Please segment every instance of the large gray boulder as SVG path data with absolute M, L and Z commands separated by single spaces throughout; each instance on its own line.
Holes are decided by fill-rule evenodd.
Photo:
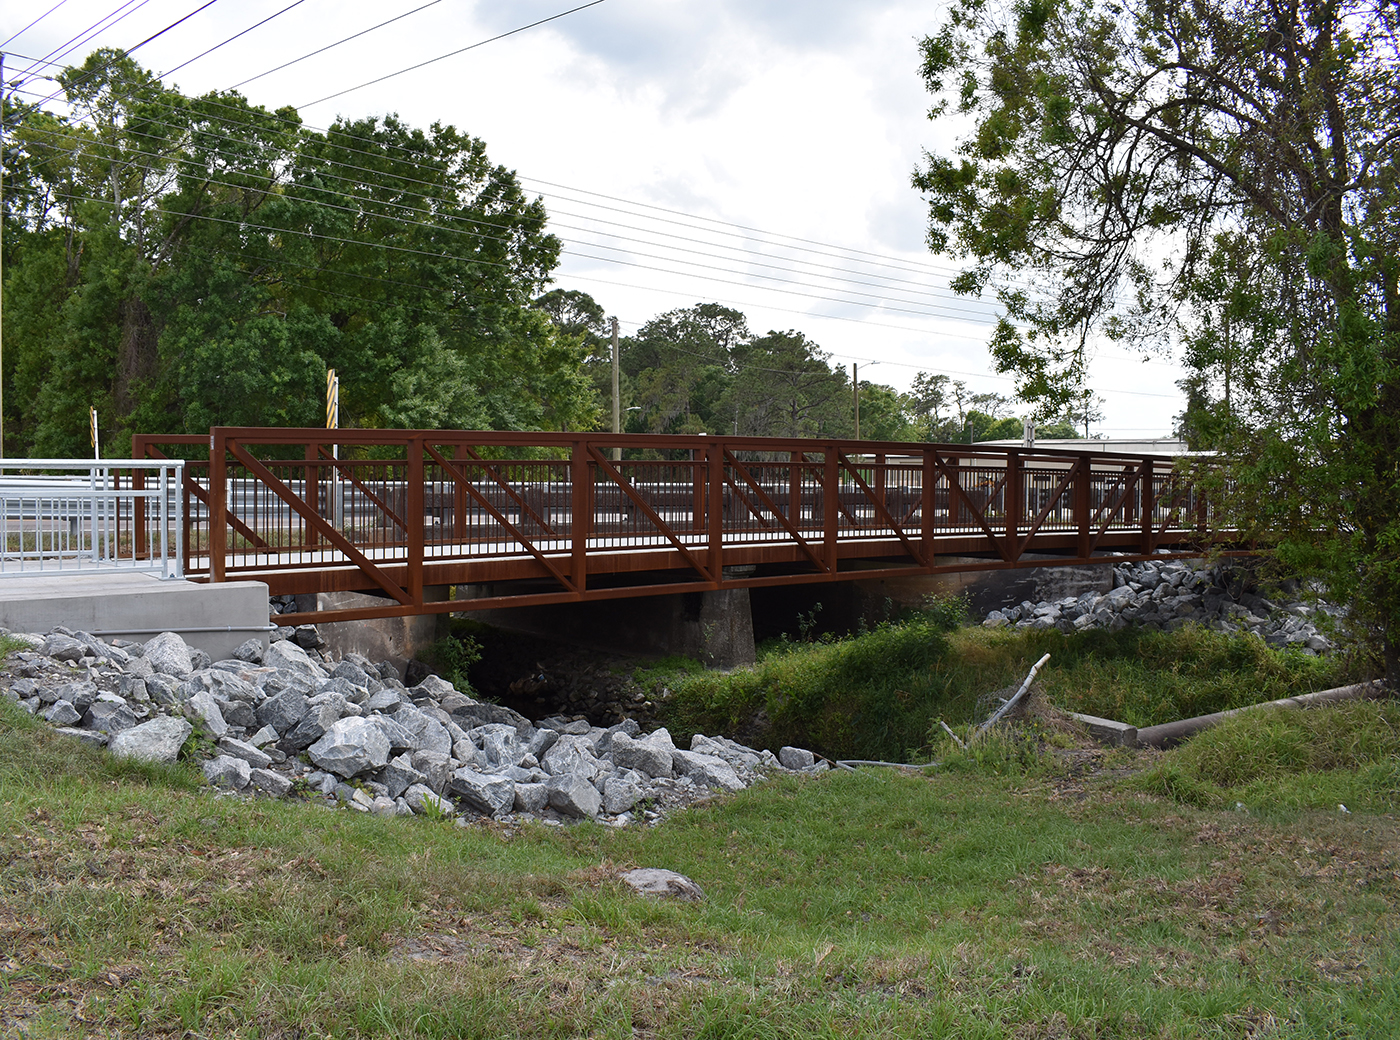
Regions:
M 187 714 L 198 720 L 209 735 L 217 739 L 222 737 L 227 733 L 228 725 L 213 694 L 207 690 L 200 690 L 191 697 L 187 704 Z
M 181 748 L 193 731 L 193 726 L 187 720 L 170 716 L 162 716 L 150 721 L 120 732 L 112 736 L 108 745 L 110 752 L 117 757 L 160 763 L 174 763 Z
M 317 679 L 324 679 L 328 675 L 323 667 L 310 659 L 305 650 L 291 640 L 283 640 L 271 644 L 264 655 L 263 662 L 265 666 L 310 676 Z
M 135 713 L 124 701 L 115 700 L 97 699 L 89 708 L 83 723 L 87 728 L 111 734 L 130 728 L 138 724 L 140 720 Z
M 515 798 L 515 781 L 507 777 L 491 774 L 484 774 L 464 766 L 454 772 L 448 786 L 450 791 L 473 810 L 494 816 L 510 812 Z
M 390 744 L 378 727 L 361 718 L 349 717 L 335 722 L 324 735 L 308 748 L 308 756 L 320 768 L 345 778 L 349 778 L 385 766 L 389 760 Z
M 70 727 L 80 721 L 82 717 L 73 704 L 65 700 L 58 700 L 40 713 L 42 717 L 52 725 L 59 727 Z
M 632 769 L 654 778 L 671 778 L 674 774 L 674 754 L 676 750 L 667 731 L 662 729 L 644 738 L 633 738 L 622 732 L 614 733 L 610 742 L 609 754 L 615 764 L 621 769 Z
M 228 755 L 221 755 L 203 763 L 202 770 L 207 781 L 216 786 L 222 786 L 240 790 L 246 787 L 250 780 L 251 767 L 245 760 Z
M 411 756 L 405 753 L 389 761 L 379 779 L 388 789 L 388 797 L 397 799 L 410 787 L 416 784 L 424 784 L 428 778 L 425 774 L 413 766 Z
M 286 689 L 263 702 L 256 710 L 256 719 L 260 726 L 270 726 L 280 734 L 289 733 L 307 712 L 308 704 L 305 695 L 298 689 Z
M 340 718 L 340 706 L 331 699 L 317 704 L 308 704 L 306 712 L 290 732 L 284 735 L 282 743 L 296 751 L 304 750 L 323 737 Z
M 378 714 L 367 715 L 365 720 L 379 728 L 389 742 L 391 749 L 391 753 L 397 753 L 414 750 L 417 740 L 414 735 L 392 717 Z
M 145 643 L 143 656 L 155 672 L 184 680 L 189 678 L 193 671 L 190 649 L 181 636 L 174 632 L 163 632 Z
M 83 641 L 73 637 L 59 633 L 53 633 L 46 637 L 40 651 L 43 655 L 59 661 L 67 661 L 76 662 L 88 653 Z
M 546 785 L 542 783 L 524 783 L 516 782 L 515 787 L 514 811 L 521 813 L 540 813 L 549 803 L 549 791 Z
M 568 816 L 595 818 L 602 806 L 601 796 L 592 782 L 578 773 L 552 776 L 544 783 L 549 793 L 549 804 L 558 811 Z
M 516 728 L 505 724 L 490 724 L 473 728 L 468 734 L 474 744 L 482 750 L 488 765 L 495 766 L 517 765 L 525 755 L 525 750 L 521 747 Z
M 393 720 L 411 734 L 414 740 L 413 751 L 428 751 L 445 755 L 451 755 L 453 743 L 451 735 L 443 724 L 420 709 L 404 703 L 393 715 Z
M 709 787 L 729 791 L 740 791 L 746 786 L 728 763 L 720 758 L 695 752 L 678 750 L 673 755 L 674 767 L 679 774 L 687 777 L 696 783 Z
M 638 785 L 622 777 L 610 775 L 604 782 L 602 798 L 602 807 L 609 815 L 616 815 L 631 810 L 642 797 L 643 791 Z
M 540 760 L 541 767 L 552 776 L 577 775 L 590 782 L 599 770 L 599 764 L 593 752 L 593 747 L 587 737 L 579 735 L 563 735 Z

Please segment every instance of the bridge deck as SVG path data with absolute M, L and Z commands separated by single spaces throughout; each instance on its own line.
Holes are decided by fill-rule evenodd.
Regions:
M 338 431 L 217 428 L 208 437 L 136 437 L 135 450 L 142 457 L 184 456 L 186 574 L 196 580 L 262 579 L 274 594 L 353 590 L 381 592 L 385 607 L 336 612 L 336 619 L 649 595 L 666 592 L 938 572 L 969 567 L 939 563 L 939 556 L 986 557 L 986 568 L 1086 562 L 1101 552 L 1199 554 L 1210 530 L 1211 508 L 1167 457 L 975 448 L 970 446 L 712 437 L 669 437 L 421 431 Z M 423 588 L 444 583 L 491 586 L 488 597 L 443 603 L 425 601 Z

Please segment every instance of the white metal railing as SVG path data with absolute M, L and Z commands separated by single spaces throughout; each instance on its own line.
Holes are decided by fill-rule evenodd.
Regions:
M 183 460 L 0 459 L 0 577 L 44 573 L 146 572 L 165 578 L 184 577 Z

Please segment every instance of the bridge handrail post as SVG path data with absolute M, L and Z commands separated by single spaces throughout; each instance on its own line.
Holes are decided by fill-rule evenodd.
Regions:
M 926 564 L 931 570 L 935 563 L 935 524 L 937 468 L 932 448 L 924 448 L 922 452 L 921 493 L 921 503 L 920 507 L 922 539 Z
M 1007 452 L 1006 463 L 1005 504 L 1005 528 L 1009 557 L 1013 560 L 1018 557 L 1017 546 L 1018 533 L 1023 511 L 1024 479 L 1024 459 L 1020 452 L 1013 449 Z
M 571 524 L 570 528 L 572 573 L 571 577 L 576 591 L 580 593 L 586 591 L 588 570 L 587 541 L 590 533 L 592 516 L 591 478 L 587 444 L 583 439 L 575 439 L 571 445 L 570 477 Z
M 1141 536 L 1140 551 L 1144 554 L 1152 554 L 1155 550 L 1154 540 L 1155 514 L 1155 480 L 1156 472 L 1155 461 L 1150 458 L 1144 458 L 1141 471 L 1140 484 L 1140 532 Z
M 826 565 L 829 572 L 835 574 L 838 569 L 838 542 L 840 475 L 837 448 L 835 444 L 829 443 L 822 446 L 824 454 L 823 479 L 823 531 Z
M 722 441 L 716 440 L 706 445 L 706 480 L 708 496 L 706 523 L 710 568 L 715 581 L 722 582 L 724 557 L 723 530 L 724 446 Z
M 210 582 L 223 582 L 226 577 L 228 516 L 227 457 L 228 447 L 225 431 L 221 428 L 212 428 L 210 436 L 209 485 L 209 506 L 210 520 L 208 540 L 208 548 L 210 556 L 209 577 Z
M 413 605 L 421 605 L 423 601 L 423 578 L 425 547 L 425 488 L 424 439 L 420 437 L 409 438 L 407 445 L 407 478 L 405 520 L 408 526 L 407 533 L 406 590 Z
M 303 468 L 303 482 L 302 495 L 309 508 L 320 516 L 319 497 L 321 467 L 318 463 L 319 451 L 319 443 L 309 441 L 304 447 L 304 457 L 306 464 Z M 302 541 L 310 548 L 317 548 L 320 543 L 319 533 L 313 528 L 307 529 L 304 524 L 305 535 Z
M 1092 472 L 1092 456 L 1083 453 L 1078 460 L 1078 470 L 1074 485 L 1074 510 L 1077 532 L 1077 555 L 1080 560 L 1089 560 L 1092 550 L 1092 545 L 1090 525 Z

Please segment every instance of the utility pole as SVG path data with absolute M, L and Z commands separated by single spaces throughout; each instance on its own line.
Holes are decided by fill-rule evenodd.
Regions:
M 612 388 L 612 432 L 616 435 L 621 434 L 620 373 L 619 342 L 619 325 L 618 320 L 614 315 L 611 319 L 611 366 Z M 620 445 L 613 448 L 613 461 L 621 461 L 622 451 Z
M 858 364 L 853 362 L 852 367 L 853 390 L 854 396 L 854 423 L 855 439 L 859 440 L 861 436 L 860 431 L 860 399 L 858 375 Z

